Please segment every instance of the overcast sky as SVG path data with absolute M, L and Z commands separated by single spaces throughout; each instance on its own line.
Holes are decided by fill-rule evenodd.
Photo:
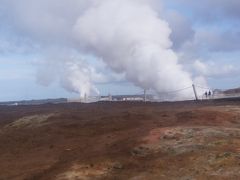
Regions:
M 142 92 L 140 87 L 135 86 L 122 73 L 114 68 L 107 67 L 105 61 L 99 61 L 98 57 L 83 53 L 75 48 L 79 42 L 74 40 L 70 30 L 73 24 L 77 24 L 77 18 L 85 12 L 84 9 L 91 3 L 95 4 L 93 0 L 0 0 L 0 101 L 27 99 L 54 98 L 61 97 L 77 97 L 78 95 L 69 89 L 66 84 L 63 75 L 75 75 L 59 69 L 64 68 L 61 63 L 53 66 L 49 63 L 48 59 L 59 58 L 54 56 L 59 53 L 61 57 L 71 54 L 71 58 L 75 58 L 88 59 L 88 65 L 82 62 L 81 67 L 85 67 L 85 73 L 80 76 L 90 74 L 95 87 L 90 89 L 97 88 L 101 94 L 133 94 Z M 166 22 L 171 30 L 170 39 L 172 44 L 171 48 L 176 54 L 184 70 L 196 77 L 203 77 L 212 89 L 219 88 L 228 89 L 226 88 L 240 87 L 240 15 L 240 0 L 203 0 L 199 1 L 187 0 L 163 0 L 160 4 L 160 1 L 149 0 L 149 4 L 154 3 L 153 6 L 159 17 Z M 81 23 L 79 26 L 84 27 Z

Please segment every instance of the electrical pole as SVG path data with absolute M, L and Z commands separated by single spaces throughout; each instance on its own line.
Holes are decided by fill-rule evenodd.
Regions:
M 191 86 L 193 87 L 193 91 L 195 96 L 196 101 L 198 101 L 198 98 L 196 88 L 194 84 Z
M 145 103 L 147 99 L 146 95 L 147 97 L 146 93 L 146 89 L 144 89 L 144 101 Z
M 112 95 L 110 93 L 108 97 L 110 102 L 111 100 L 112 102 Z
M 85 92 L 84 97 L 84 103 L 87 103 L 87 94 Z

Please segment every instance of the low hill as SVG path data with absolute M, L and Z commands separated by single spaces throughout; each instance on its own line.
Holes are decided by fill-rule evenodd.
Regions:
M 164 103 L 116 102 L 117 103 L 107 102 L 87 104 L 76 103 L 60 104 L 50 104 L 30 106 L 0 106 L 0 179 L 7 180 L 72 180 L 76 179 L 87 180 L 124 180 L 128 179 L 132 180 L 145 179 L 153 180 L 164 179 L 214 179 L 218 180 L 231 179 L 238 179 L 240 175 L 239 161 L 240 157 L 240 101 L 236 101 L 214 100 L 215 101 Z

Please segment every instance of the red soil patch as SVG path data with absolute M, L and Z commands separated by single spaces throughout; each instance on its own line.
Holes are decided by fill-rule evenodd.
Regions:
M 15 180 L 30 179 L 34 180 L 43 179 L 148 179 L 237 179 L 240 175 L 240 149 L 240 120 L 239 116 L 240 102 L 210 102 L 199 103 L 191 102 L 169 103 L 109 103 L 87 104 L 68 104 L 33 106 L 0 107 L 0 179 L 11 179 Z

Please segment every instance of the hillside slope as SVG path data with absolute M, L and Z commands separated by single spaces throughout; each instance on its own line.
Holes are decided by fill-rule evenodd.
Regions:
M 149 180 L 170 179 L 240 179 L 240 102 L 209 102 L 197 104 L 193 102 L 165 103 L 108 103 L 86 104 L 67 104 L 32 106 L 0 107 L 0 179 L 17 180 L 43 180 L 48 179 L 52 180 L 93 179 L 129 179 L 136 180 L 145 179 Z

